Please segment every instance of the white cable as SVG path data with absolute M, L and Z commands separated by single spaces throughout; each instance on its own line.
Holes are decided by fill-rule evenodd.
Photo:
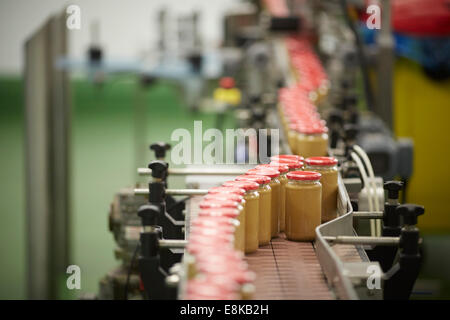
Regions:
M 357 165 L 362 177 L 365 187 L 367 191 L 367 195 L 369 207 L 369 212 L 373 212 L 374 207 L 373 206 L 371 193 L 367 175 L 365 168 L 361 160 L 358 155 L 354 152 L 351 152 L 351 156 Z M 374 219 L 370 219 L 370 228 L 371 236 L 375 236 L 376 232 L 376 225 Z
M 380 208 L 378 198 L 377 189 L 375 181 L 375 177 L 372 165 L 370 160 L 367 154 L 360 146 L 354 144 L 353 148 L 356 152 L 362 159 L 368 171 L 368 176 L 369 174 L 374 204 L 375 211 L 380 211 Z M 376 232 L 377 236 L 381 236 L 381 220 L 377 220 L 376 223 Z

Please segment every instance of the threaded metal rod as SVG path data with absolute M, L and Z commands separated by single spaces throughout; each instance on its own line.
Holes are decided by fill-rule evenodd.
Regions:
M 162 239 L 160 240 L 159 241 L 159 247 L 162 248 L 185 248 L 188 242 L 186 241 L 188 240 L 176 240 Z
M 248 169 L 230 169 L 222 168 L 224 169 L 217 168 L 213 169 L 205 168 L 172 168 L 168 170 L 168 174 L 171 175 L 228 175 L 237 176 L 245 173 Z M 139 175 L 144 176 L 151 175 L 152 170 L 147 168 L 138 168 L 137 170 Z
M 182 195 L 191 196 L 200 195 L 204 195 L 208 193 L 208 189 L 167 189 L 166 188 L 165 193 L 169 195 Z M 149 189 L 147 188 L 138 188 L 134 189 L 134 194 L 137 195 L 148 195 L 149 193 Z
M 381 211 L 376 211 L 372 212 L 368 211 L 357 211 L 352 213 L 354 218 L 369 219 L 382 219 L 383 217 L 383 212 Z

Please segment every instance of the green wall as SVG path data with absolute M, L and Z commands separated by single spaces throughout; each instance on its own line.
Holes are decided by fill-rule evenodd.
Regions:
M 96 86 L 89 82 L 78 80 L 72 81 L 72 93 L 73 109 L 71 145 L 71 189 L 72 203 L 71 226 L 71 263 L 81 266 L 81 292 L 71 293 L 63 290 L 59 295 L 63 298 L 75 297 L 82 292 L 97 292 L 98 279 L 117 264 L 113 256 L 114 240 L 107 228 L 107 217 L 109 206 L 115 192 L 124 187 L 131 186 L 136 182 L 135 169 L 134 127 L 134 109 L 139 103 L 146 109 L 148 126 L 147 139 L 148 144 L 155 141 L 169 141 L 172 131 L 177 128 L 185 128 L 192 129 L 194 120 L 202 120 L 204 130 L 215 126 L 215 115 L 190 112 L 181 102 L 180 90 L 175 84 L 160 82 L 148 88 L 142 88 L 132 76 L 119 76 L 107 80 L 103 86 Z M 0 257 L 0 299 L 21 299 L 26 297 L 25 284 L 25 221 L 24 154 L 23 83 L 19 77 L 2 77 L 0 81 L 0 145 L 1 149 L 0 168 Z M 182 179 L 171 180 L 172 187 L 182 186 Z M 226 127 L 233 127 L 234 123 L 227 116 Z M 149 161 L 154 158 L 149 151 L 145 151 Z M 64 281 L 60 286 L 64 288 Z

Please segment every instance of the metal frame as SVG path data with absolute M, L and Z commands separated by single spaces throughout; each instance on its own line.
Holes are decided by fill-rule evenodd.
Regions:
M 69 231 L 68 225 L 69 213 L 69 159 L 70 105 L 69 80 L 66 72 L 56 68 L 55 63 L 60 57 L 67 54 L 66 12 L 52 16 L 27 40 L 24 47 L 25 55 L 25 99 L 26 193 L 27 249 L 27 294 L 30 299 L 42 299 L 57 298 L 59 275 L 64 274 L 68 265 Z
M 367 268 L 373 265 L 381 268 L 378 262 L 370 262 L 365 252 L 359 244 L 355 242 L 355 248 L 358 252 L 361 258 L 361 262 L 343 262 L 332 248 L 332 243 L 328 242 L 330 238 L 349 237 L 353 238 L 356 234 L 353 228 L 353 211 L 349 197 L 344 185 L 343 180 L 339 174 L 338 183 L 338 211 L 339 217 L 333 220 L 321 225 L 316 228 L 316 239 L 315 243 L 317 256 L 330 286 L 335 290 L 336 296 L 340 299 L 347 299 L 354 300 L 364 298 L 376 299 L 381 298 L 381 290 L 376 291 L 366 290 L 365 291 L 357 290 L 355 283 L 368 277 Z M 379 213 L 371 213 L 374 215 L 379 215 Z

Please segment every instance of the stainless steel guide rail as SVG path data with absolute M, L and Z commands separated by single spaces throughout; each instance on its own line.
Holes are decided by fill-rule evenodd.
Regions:
M 358 290 L 357 286 L 361 285 L 365 286 L 365 280 L 369 274 L 367 272 L 369 266 L 374 266 L 379 267 L 378 262 L 370 262 L 364 250 L 359 246 L 366 241 L 373 244 L 374 240 L 366 239 L 370 237 L 359 237 L 355 238 L 356 233 L 353 228 L 353 211 L 349 197 L 342 180 L 339 174 L 338 185 L 338 211 L 339 217 L 321 225 L 316 228 L 316 239 L 315 243 L 316 253 L 328 282 L 328 283 L 334 290 L 337 298 L 351 300 L 369 298 L 373 299 L 381 298 L 381 290 L 369 292 L 366 290 Z M 348 239 L 354 239 L 354 246 L 346 241 L 347 245 L 353 247 L 358 253 L 360 257 L 360 261 L 345 262 L 332 247 L 338 240 L 343 238 Z M 392 242 L 392 245 L 396 245 L 398 239 L 384 239 L 388 242 Z M 379 215 L 379 213 L 362 213 L 365 215 Z

